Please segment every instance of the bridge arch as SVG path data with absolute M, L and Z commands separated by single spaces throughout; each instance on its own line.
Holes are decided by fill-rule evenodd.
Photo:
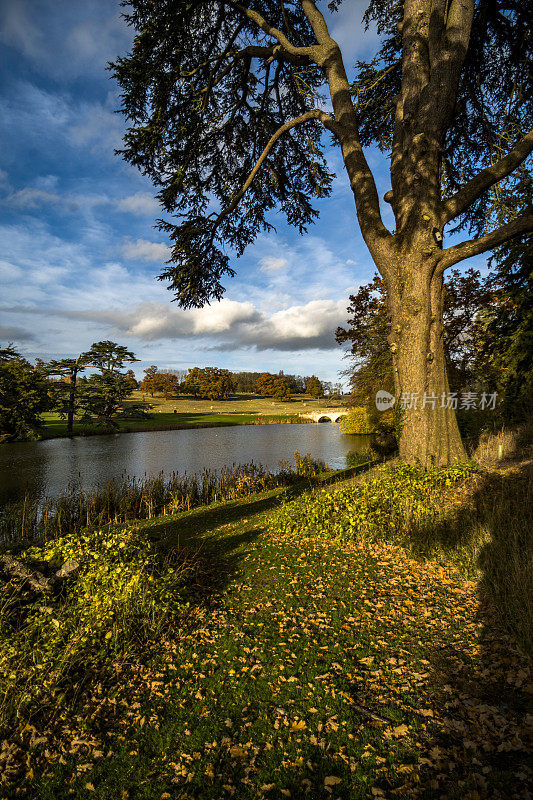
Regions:
M 340 418 L 344 417 L 347 413 L 347 409 L 336 409 L 338 410 L 312 411 L 314 412 L 301 413 L 300 416 L 304 418 L 311 419 L 316 423 L 333 422 L 338 422 Z

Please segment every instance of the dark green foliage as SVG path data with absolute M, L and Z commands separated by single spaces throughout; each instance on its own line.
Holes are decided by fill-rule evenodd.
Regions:
M 522 235 L 495 250 L 490 260 L 492 270 L 491 285 L 493 292 L 493 302 L 481 322 L 482 343 L 478 357 L 477 366 L 487 383 L 503 397 L 502 412 L 506 420 L 517 422 L 527 418 L 533 407 L 533 236 Z M 533 181 L 524 177 L 520 193 L 513 196 L 503 195 L 498 208 L 500 218 L 505 221 L 514 215 L 518 206 L 525 202 L 533 203 Z
M 325 165 L 321 150 L 323 126 L 315 120 L 294 128 L 276 143 L 240 204 L 228 214 L 219 212 L 232 204 L 271 137 L 284 123 L 317 106 L 318 90 L 325 80 L 317 67 L 295 58 L 295 64 L 276 57 L 270 38 L 228 3 L 210 0 L 161 0 L 156 3 L 135 0 L 127 5 L 127 19 L 137 32 L 131 53 L 110 65 L 122 91 L 122 110 L 130 123 L 121 155 L 154 181 L 163 210 L 176 219 L 162 219 L 159 224 L 168 233 L 173 244 L 171 263 L 160 277 L 168 280 L 181 306 L 199 306 L 223 294 L 222 277 L 233 274 L 224 245 L 241 254 L 262 229 L 271 229 L 264 216 L 277 205 L 290 223 L 303 232 L 316 216 L 312 200 L 328 195 L 332 176 Z M 284 5 L 275 0 L 264 0 L 259 7 L 274 26 L 289 31 L 294 46 L 309 46 L 316 41 L 299 3 Z M 271 49 L 271 62 L 255 57 L 249 46 Z
M 126 363 L 138 361 L 134 354 L 125 347 L 108 340 L 93 343 L 88 352 L 84 354 L 85 362 L 99 369 L 99 373 L 92 375 L 82 383 L 79 395 L 79 407 L 83 418 L 96 417 L 99 422 L 107 427 L 117 427 L 113 419 L 120 408 L 122 403 L 132 390 L 131 376 L 120 371 Z
M 39 426 L 41 412 L 47 409 L 49 403 L 47 391 L 48 384 L 42 371 L 33 367 L 11 344 L 0 350 L 0 440 L 22 438 L 32 435 Z
M 79 409 L 83 420 L 95 416 L 100 423 L 110 427 L 117 427 L 114 418 L 121 407 L 122 402 L 131 394 L 131 382 L 124 374 L 110 370 L 105 370 L 100 374 L 91 375 L 84 385 L 79 397 Z
M 82 353 L 76 359 L 70 358 L 52 361 L 42 365 L 42 369 L 50 376 L 58 376 L 59 380 L 54 381 L 51 385 L 51 407 L 59 412 L 62 416 L 67 418 L 67 431 L 71 434 L 73 430 L 73 420 L 78 408 L 78 376 L 85 371 L 88 364 L 88 354 Z
M 125 3 L 128 21 L 137 33 L 131 52 L 110 65 L 122 92 L 122 110 L 130 125 L 120 154 L 152 179 L 166 217 L 158 222 L 173 242 L 172 259 L 162 275 L 182 306 L 199 306 L 223 294 L 222 276 L 233 275 L 226 246 L 241 254 L 261 230 L 271 228 L 266 216 L 273 207 L 280 207 L 289 222 L 304 231 L 316 215 L 312 200 L 329 194 L 331 179 L 323 158 L 323 130 L 317 120 L 296 127 L 277 141 L 243 197 L 242 189 L 269 140 L 284 123 L 320 106 L 321 91 L 326 88 L 324 72 L 304 57 L 278 57 L 271 38 L 235 6 L 222 0 L 161 0 L 157 3 L 132 0 Z M 527 3 L 477 0 L 467 56 L 461 75 L 457 100 L 442 137 L 443 196 L 450 196 L 485 165 L 508 151 L 529 129 L 533 108 L 531 61 L 533 47 Z M 358 63 L 352 89 L 362 146 L 374 143 L 388 152 L 393 144 L 395 102 L 400 88 L 402 39 L 398 27 L 403 15 L 403 2 L 372 0 L 365 14 L 366 24 L 376 22 L 382 45 L 370 60 Z M 300 4 L 263 0 L 252 6 L 298 48 L 317 43 Z M 481 231 L 494 210 L 497 193 L 491 188 L 477 200 L 457 222 Z M 523 168 L 505 182 L 509 194 L 520 185 Z M 329 10 L 337 10 L 339 2 L 328 3 Z
M 138 361 L 134 354 L 125 347 L 109 340 L 92 343 L 90 350 L 82 356 L 87 363 L 98 368 L 102 373 L 106 371 L 120 371 L 123 367 L 125 363 L 130 363 Z

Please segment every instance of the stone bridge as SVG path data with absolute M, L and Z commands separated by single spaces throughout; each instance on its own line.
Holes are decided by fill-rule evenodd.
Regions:
M 328 422 L 338 422 L 340 418 L 344 416 L 348 413 L 347 409 L 328 409 L 321 411 L 316 411 L 305 413 L 300 413 L 299 416 L 305 418 L 311 419 L 317 423 Z

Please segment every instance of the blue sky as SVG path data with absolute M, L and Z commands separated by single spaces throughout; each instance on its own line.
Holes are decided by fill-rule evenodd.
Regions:
M 316 375 L 335 382 L 347 364 L 333 336 L 336 326 L 346 322 L 348 297 L 375 272 L 357 227 L 352 195 L 337 150 L 328 154 L 337 176 L 332 197 L 320 204 L 320 219 L 303 238 L 275 215 L 276 234 L 260 235 L 243 257 L 233 262 L 237 277 L 226 280 L 226 298 L 201 310 L 181 311 L 164 285 L 155 279 L 168 255 L 166 238 L 153 227 L 160 212 L 151 184 L 112 152 L 120 145 L 125 123 L 118 113 L 118 90 L 105 68 L 107 62 L 128 50 L 132 33 L 122 20 L 116 0 L 4 0 L 0 6 L 0 206 L 2 211 L 0 226 L 0 342 L 11 341 L 29 357 L 54 358 L 77 355 L 98 340 L 110 338 L 128 346 L 141 360 L 136 373 L 152 362 L 165 369 L 215 365 L 235 370 L 264 370 Z M 362 2 L 349 0 L 341 14 L 334 17 L 332 28 L 349 64 L 374 50 L 376 35 L 361 28 Z M 381 197 L 388 188 L 386 162 L 373 150 L 367 155 L 376 172 Z M 392 224 L 388 207 L 384 210 L 386 224 Z

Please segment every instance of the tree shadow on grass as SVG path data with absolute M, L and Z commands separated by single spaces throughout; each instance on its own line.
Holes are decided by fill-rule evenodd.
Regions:
M 511 458 L 497 470 L 478 476 L 475 489 L 463 502 L 457 502 L 436 524 L 412 528 L 411 536 L 415 549 L 450 551 L 460 548 L 477 554 L 477 565 L 480 572 L 477 588 L 472 584 L 470 598 L 477 607 L 476 617 L 477 629 L 459 634 L 456 641 L 435 641 L 429 660 L 437 731 L 420 754 L 427 760 L 419 777 L 426 788 L 404 796 L 491 799 L 532 797 L 533 693 L 531 654 L 533 649 L 533 462 L 515 462 Z M 461 608 L 457 606 L 457 618 L 446 621 L 446 626 L 461 626 Z

